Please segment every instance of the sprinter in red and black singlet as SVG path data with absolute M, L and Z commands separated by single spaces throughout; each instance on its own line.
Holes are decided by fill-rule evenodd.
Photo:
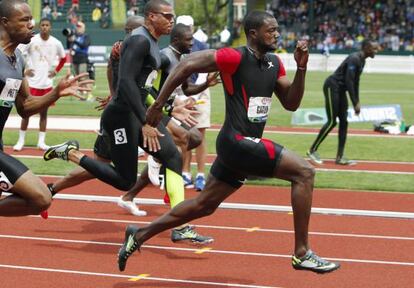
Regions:
M 292 260 L 292 268 L 308 270 L 319 273 L 326 273 L 339 268 L 339 264 L 327 261 L 318 256 L 310 249 L 308 241 L 308 228 L 311 209 L 315 169 L 305 160 L 294 153 L 270 140 L 261 138 L 269 111 L 272 94 L 276 95 L 284 108 L 293 112 L 298 108 L 303 97 L 308 51 L 306 41 L 298 41 L 294 54 L 297 68 L 293 82 L 289 81 L 285 75 L 283 65 L 277 56 L 268 53 L 275 50 L 279 35 L 277 21 L 272 15 L 261 11 L 253 11 L 245 19 L 244 27 L 247 38 L 247 46 L 239 49 L 224 48 L 218 51 L 208 50 L 192 54 L 178 64 L 174 72 L 169 75 L 155 103 L 147 110 L 146 123 L 155 127 L 162 118 L 161 110 L 170 93 L 193 73 L 203 73 L 219 71 L 224 84 L 226 101 L 226 119 L 217 139 L 217 158 L 212 167 L 204 190 L 196 198 L 187 200 L 145 227 L 128 226 L 125 235 L 125 239 L 118 256 L 119 270 L 123 270 L 130 255 L 146 241 L 158 233 L 186 222 L 212 214 L 221 203 L 241 186 L 246 176 L 253 175 L 280 178 L 291 182 L 292 196 L 292 206 L 294 214 L 295 244 Z M 158 141 L 156 136 L 149 141 Z

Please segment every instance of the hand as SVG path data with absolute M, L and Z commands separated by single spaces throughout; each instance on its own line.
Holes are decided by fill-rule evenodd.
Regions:
M 57 73 L 55 73 L 57 72 L 53 70 L 48 72 L 48 77 L 51 78 L 55 77 Z
M 296 62 L 298 67 L 301 67 L 306 68 L 308 60 L 309 54 L 308 44 L 306 40 L 300 40 L 299 42 L 298 40 L 294 53 L 294 58 Z
M 147 109 L 146 116 L 146 123 L 151 126 L 154 127 L 156 127 L 159 123 L 161 120 L 163 116 L 162 111 L 162 109 L 160 109 L 156 108 L 154 104 L 157 102 L 155 102 Z
M 206 79 L 207 87 L 212 87 L 218 84 L 219 83 L 221 83 L 221 79 L 218 77 L 220 73 L 219 72 L 216 72 L 212 73 L 208 73 L 207 80 Z
M 88 80 L 78 81 L 82 78 L 88 76 L 88 73 L 83 73 L 78 75 L 74 77 L 70 74 L 70 70 L 68 68 L 68 71 L 65 77 L 59 81 L 55 89 L 57 90 L 57 96 L 59 97 L 70 96 L 74 96 L 78 98 L 83 99 L 83 98 L 80 94 L 79 96 L 79 91 L 85 91 L 89 92 L 93 89 L 85 86 L 85 85 L 92 84 L 93 84 L 95 80 L 86 79 Z
M 187 97 L 185 100 L 180 103 L 176 103 L 178 104 L 175 106 L 179 106 L 184 105 L 184 107 L 191 110 L 191 109 L 193 110 L 196 108 L 194 107 L 196 104 L 196 100 L 192 97 Z
M 361 108 L 360 103 L 357 103 L 354 108 L 355 114 L 356 115 L 358 116 L 360 113 Z
M 198 123 L 194 116 L 200 114 L 200 112 L 196 110 L 188 109 L 188 107 L 184 104 L 182 105 L 174 106 L 174 107 L 171 114 L 173 117 L 191 127 L 196 125 Z
M 28 77 L 33 77 L 35 75 L 34 70 L 35 69 L 27 69 L 24 71 L 24 75 Z
M 143 148 L 147 148 L 151 152 L 156 152 L 160 150 L 161 148 L 158 138 L 158 136 L 162 137 L 165 135 L 158 131 L 158 129 L 147 124 L 146 124 L 142 127 L 143 141 Z
M 96 99 L 99 103 L 99 105 L 94 107 L 94 109 L 98 110 L 99 111 L 103 110 L 107 105 L 111 99 L 112 97 L 112 95 L 108 95 L 107 97 L 96 97 Z

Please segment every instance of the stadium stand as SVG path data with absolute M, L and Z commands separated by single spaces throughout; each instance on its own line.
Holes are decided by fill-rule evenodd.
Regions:
M 282 41 L 283 48 L 292 48 L 297 38 L 306 38 L 310 40 L 312 48 L 320 50 L 326 49 L 333 50 L 352 49 L 357 48 L 364 38 L 368 37 L 378 40 L 384 51 L 414 51 L 414 1 L 405 0 L 318 0 L 273 0 L 268 2 L 267 9 L 275 15 L 279 22 L 283 35 L 287 35 Z M 309 4 L 313 2 L 313 9 Z

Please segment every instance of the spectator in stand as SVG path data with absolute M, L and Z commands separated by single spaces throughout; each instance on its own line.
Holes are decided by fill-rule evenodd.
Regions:
M 64 6 L 65 2 L 65 0 L 57 0 L 57 5 L 59 10 L 62 10 Z
M 72 0 L 72 8 L 77 11 L 79 10 L 79 0 Z

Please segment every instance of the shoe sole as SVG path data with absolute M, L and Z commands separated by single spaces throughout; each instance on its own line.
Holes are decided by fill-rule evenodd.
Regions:
M 309 268 L 298 266 L 300 267 L 292 266 L 295 270 L 304 271 L 308 271 L 320 274 L 324 274 L 336 271 L 337 270 L 341 267 L 340 265 L 336 266 L 336 267 L 329 270 L 320 270 Z
M 172 239 L 170 240 L 174 243 L 182 242 L 180 243 L 186 242 L 192 244 L 196 246 L 204 246 L 210 244 L 214 242 L 214 239 L 213 239 L 206 241 L 203 242 L 195 241 L 191 239 L 182 239 L 178 240 Z

